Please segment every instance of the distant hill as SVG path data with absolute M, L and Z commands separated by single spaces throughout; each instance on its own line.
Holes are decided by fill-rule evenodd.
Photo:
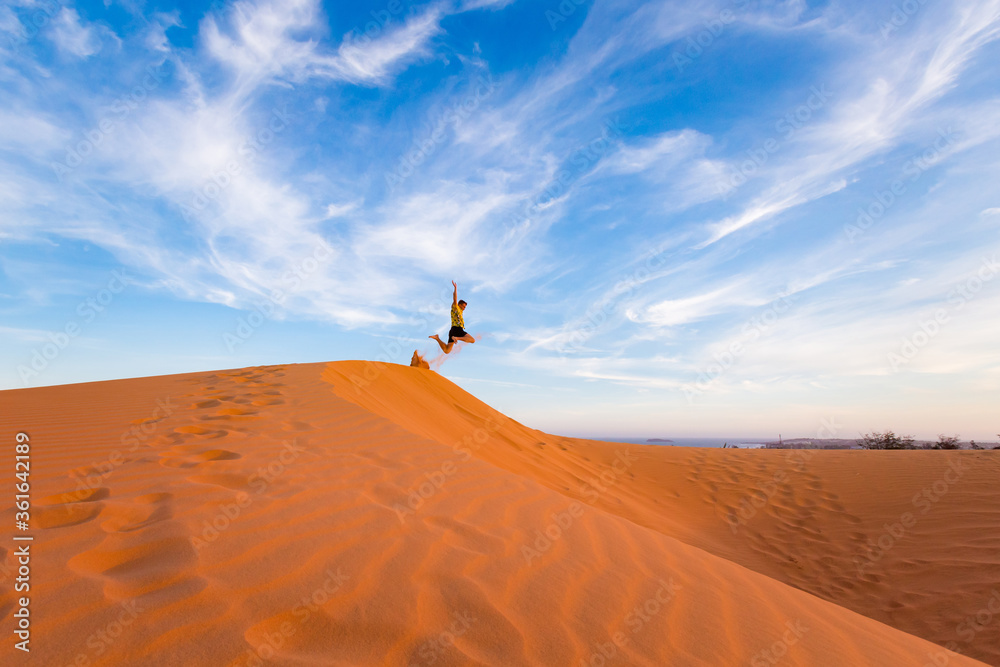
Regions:
M 810 449 L 861 449 L 857 443 L 859 438 L 842 439 L 793 438 L 786 439 L 762 442 L 748 443 L 749 444 L 761 444 L 767 448 Z M 925 440 L 915 440 L 913 444 L 915 449 L 932 449 L 937 441 Z M 989 450 L 1000 445 L 1000 443 L 992 442 L 977 442 L 978 446 L 985 450 Z M 959 442 L 959 449 L 973 449 L 969 441 Z

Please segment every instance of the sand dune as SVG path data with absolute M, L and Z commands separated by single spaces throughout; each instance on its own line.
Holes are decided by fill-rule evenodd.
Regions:
M 11 645 L 14 563 L 9 536 L 0 550 L 0 611 L 7 640 L 0 649 L 1 664 L 186 665 L 945 665 L 1000 664 L 999 620 L 974 632 L 959 625 L 988 605 L 999 578 L 997 460 L 990 452 L 817 452 L 803 461 L 788 461 L 783 451 L 696 450 L 590 442 L 547 435 L 512 421 L 430 370 L 385 364 L 338 362 L 234 370 L 1 392 L 0 419 L 6 443 L 22 429 L 32 436 L 32 651 L 28 660 Z M 869 563 L 856 560 L 869 537 L 876 543 L 909 510 L 915 520 Z M 947 492 L 915 504 L 913 495 L 947 482 Z M 944 649 L 951 641 L 965 656 Z M 13 508 L 2 519 L 13 527 Z

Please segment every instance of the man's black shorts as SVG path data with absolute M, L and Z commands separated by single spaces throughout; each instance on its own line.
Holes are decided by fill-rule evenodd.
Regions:
M 449 332 L 448 343 L 452 343 L 456 339 L 468 335 L 466 331 L 462 328 L 457 326 L 452 326 Z

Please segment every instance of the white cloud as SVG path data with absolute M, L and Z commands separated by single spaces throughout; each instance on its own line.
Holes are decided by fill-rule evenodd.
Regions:
M 505 8 L 517 0 L 462 0 L 460 8 L 460 11 L 471 11 L 479 9 L 487 9 L 495 11 Z
M 326 210 L 326 218 L 336 218 L 343 217 L 355 211 L 363 204 L 363 200 L 357 200 L 341 204 L 328 204 Z
M 848 184 L 844 178 L 828 182 L 819 181 L 826 173 L 818 174 L 814 171 L 779 183 L 755 199 L 741 212 L 709 225 L 711 236 L 694 247 L 701 250 L 739 230 L 761 221 L 769 219 L 780 213 L 806 202 L 814 200 L 843 189 Z
M 643 311 L 629 310 L 626 314 L 631 321 L 648 323 L 657 326 L 674 326 L 696 322 L 712 315 L 738 307 L 759 305 L 767 301 L 747 297 L 742 279 L 706 293 L 678 299 L 665 300 L 650 306 Z
M 50 342 L 51 331 L 35 329 L 11 327 L 0 325 L 0 334 L 9 339 L 17 340 L 31 343 Z
M 625 147 L 607 161 L 607 168 L 619 173 L 636 173 L 645 172 L 652 169 L 663 170 L 674 168 L 698 155 L 702 155 L 706 147 L 711 144 L 711 138 L 690 128 L 678 131 L 669 131 L 645 141 L 641 144 Z
M 60 147 L 69 139 L 69 133 L 65 130 L 40 117 L 27 114 L 23 112 L 13 112 L 0 109 L 0 148 L 32 154 L 37 154 Z
M 907 39 L 897 34 L 879 49 L 868 52 L 846 66 L 849 72 L 838 73 L 838 84 L 832 84 L 833 100 L 824 111 L 829 120 L 814 121 L 800 131 L 780 150 L 793 156 L 783 162 L 773 162 L 769 173 L 774 185 L 750 201 L 743 210 L 707 225 L 709 237 L 697 247 L 703 248 L 753 224 L 767 220 L 794 207 L 826 196 L 846 186 L 845 174 L 865 161 L 889 150 L 915 129 L 920 127 L 930 105 L 940 100 L 955 84 L 958 77 L 977 51 L 1000 36 L 1000 2 L 993 0 L 956 8 L 946 20 L 927 20 Z M 851 97 L 849 92 L 859 80 L 864 87 Z M 982 142 L 990 136 L 979 136 Z
M 351 33 L 346 34 L 336 53 L 325 52 L 314 40 L 299 39 L 303 32 L 318 32 L 320 9 L 317 0 L 263 0 L 257 4 L 237 2 L 229 13 L 229 35 L 212 15 L 203 20 L 202 29 L 206 48 L 216 59 L 229 65 L 237 77 L 236 91 L 241 94 L 251 91 L 261 84 L 280 78 L 299 80 L 311 77 L 319 77 L 365 85 L 384 84 L 401 65 L 425 53 L 428 40 L 439 32 L 440 11 L 433 8 L 409 19 L 403 26 L 377 34 L 374 38 L 368 36 L 356 37 Z
M 202 53 L 194 60 L 179 52 L 171 54 L 176 80 L 186 84 L 179 95 L 153 93 L 103 137 L 101 145 L 71 176 L 72 185 L 63 190 L 14 168 L 0 186 L 0 201 L 11 204 L 3 221 L 6 235 L 21 234 L 37 220 L 31 210 L 51 201 L 50 219 L 44 223 L 46 233 L 87 240 L 159 278 L 158 284 L 184 298 L 248 308 L 277 289 L 287 293 L 279 313 L 292 312 L 349 326 L 399 321 L 381 306 L 399 300 L 401 286 L 411 287 L 410 282 L 364 266 L 365 258 L 352 254 L 348 245 L 335 246 L 319 232 L 323 211 L 287 179 L 278 145 L 292 141 L 288 108 L 271 110 L 257 102 L 270 84 L 310 77 L 375 84 L 384 83 L 415 54 L 424 52 L 426 39 L 437 32 L 437 10 L 429 11 L 367 43 L 343 45 L 339 52 L 327 51 L 306 35 L 324 30 L 316 1 L 238 3 L 231 8 L 225 32 L 211 15 L 201 23 Z M 67 143 L 73 136 L 50 125 L 43 114 L 27 110 L 10 116 L 0 132 L 0 145 L 31 149 L 38 157 Z M 76 12 L 61 16 L 60 47 L 82 55 L 95 52 L 95 28 L 81 26 Z M 145 46 L 155 53 L 171 52 L 164 29 L 177 23 L 177 15 L 157 15 L 156 25 L 146 33 Z M 207 85 L 203 81 L 204 55 L 227 66 L 234 76 L 228 83 Z M 190 234 L 193 245 L 182 249 L 164 240 L 176 234 L 171 216 L 184 206 L 188 212 L 185 234 Z M 327 206 L 325 218 L 356 213 L 364 199 Z M 126 191 L 109 209 L 103 195 L 110 188 Z M 363 294 L 347 287 L 361 277 L 369 286 Z M 153 196 L 168 209 L 146 208 L 145 196 Z
M 501 184 L 489 182 L 476 186 L 444 181 L 434 190 L 399 199 L 382 209 L 378 218 L 356 228 L 357 242 L 354 247 L 359 255 L 371 258 L 393 258 L 405 260 L 422 271 L 437 276 L 452 275 L 459 271 L 465 278 L 496 287 L 513 280 L 522 280 L 531 273 L 521 263 L 529 260 L 504 247 L 493 225 L 495 213 L 517 202 L 516 196 L 505 192 Z
M 408 60 L 427 53 L 427 41 L 441 31 L 439 24 L 441 16 L 438 10 L 431 8 L 423 14 L 409 19 L 403 27 L 393 30 L 370 41 L 346 37 L 335 57 L 330 57 L 317 61 L 315 66 L 318 73 L 357 83 L 383 83 L 398 65 Z
M 171 27 L 178 27 L 182 26 L 178 10 L 168 13 L 156 13 L 146 36 L 146 45 L 152 50 L 166 53 L 170 51 L 170 46 L 169 41 L 166 35 L 166 31 Z
M 11 8 L 6 3 L 0 7 L 0 31 L 6 32 L 14 36 L 21 31 L 23 26 L 18 18 Z
M 559 196 L 523 219 L 511 215 L 545 191 L 577 145 L 600 133 L 599 121 L 644 100 L 642 91 L 614 88 L 605 81 L 629 64 L 703 24 L 711 8 L 647 4 L 625 19 L 606 3 L 595 3 L 564 57 L 543 64 L 523 82 L 512 76 L 500 82 L 499 91 L 449 135 L 397 193 L 368 198 L 365 169 L 304 179 L 294 165 L 311 146 L 290 146 L 282 134 L 194 217 L 185 233 L 200 241 L 182 252 L 163 242 L 170 234 L 171 214 L 128 215 L 128 206 L 104 215 L 93 199 L 81 219 L 57 231 L 96 242 L 163 275 L 162 282 L 183 296 L 245 307 L 275 284 L 335 228 L 335 259 L 314 272 L 287 304 L 288 312 L 353 325 L 405 319 L 385 310 L 409 302 L 433 279 L 451 273 L 480 287 L 502 290 L 554 266 L 545 262 L 548 230 L 560 222 L 578 223 L 566 215 L 588 188 L 612 179 L 639 183 L 638 191 L 669 214 L 718 197 L 717 182 L 732 170 L 725 142 L 691 128 L 671 128 L 642 138 L 626 137 Z M 326 24 L 316 1 L 237 3 L 227 15 L 202 21 L 197 58 L 175 53 L 178 75 L 188 84 L 179 97 L 153 99 L 110 137 L 105 159 L 92 157 L 99 180 L 152 197 L 169 210 L 188 204 L 239 152 L 243 141 L 269 121 L 264 95 L 290 83 L 388 85 L 405 66 L 429 54 L 442 31 L 443 6 L 432 7 L 366 42 L 350 37 L 331 48 L 323 38 Z M 711 209 L 707 230 L 715 241 L 844 187 L 859 166 L 912 136 L 916 113 L 940 97 L 961 70 L 963 49 L 944 50 L 929 86 L 907 87 L 930 56 L 898 36 L 879 70 L 846 63 L 861 85 L 838 90 L 824 120 L 800 132 L 745 191 L 746 202 Z M 760 282 L 727 284 L 717 277 L 726 255 L 703 243 L 704 251 L 682 256 L 626 304 L 586 343 L 594 350 L 609 350 L 627 340 L 663 341 L 649 330 L 682 328 L 713 316 L 763 306 L 787 285 L 797 290 L 828 282 L 858 267 L 829 256 L 794 271 L 743 269 Z M 532 351 L 555 350 L 574 335 L 583 319 L 567 316 L 567 323 L 540 327 L 511 338 L 530 341 Z M 664 214 L 661 228 L 625 221 L 616 232 L 668 236 L 688 242 L 695 219 L 686 231 Z M 401 155 L 418 129 L 384 137 L 358 123 L 374 146 L 397 146 Z M 233 77 L 220 84 L 199 74 L 220 62 Z M 0 185 L 0 199 L 19 197 L 32 189 L 20 183 Z M 149 49 L 170 49 L 162 30 L 151 31 Z M 316 117 L 310 108 L 293 121 L 299 131 Z M 317 109 L 336 108 L 338 95 L 333 91 Z M 412 122 L 418 112 L 405 108 L 400 123 Z M 609 277 L 596 270 L 588 279 L 597 284 Z M 630 30 L 642 38 L 632 42 L 619 36 Z M 455 94 L 450 78 L 441 86 Z M 616 332 L 630 327 L 627 339 Z
M 81 58 L 86 58 L 98 52 L 101 47 L 101 41 L 97 33 L 92 27 L 83 25 L 76 10 L 64 7 L 52 22 L 52 37 L 59 49 L 65 53 Z
M 277 146 L 291 139 L 289 109 L 257 109 L 255 102 L 269 84 L 314 77 L 371 85 L 387 83 L 391 74 L 425 49 L 426 41 L 438 31 L 439 12 L 432 9 L 366 43 L 346 42 L 334 53 L 304 36 L 322 29 L 317 1 L 238 2 L 231 8 L 224 29 L 213 15 L 201 22 L 201 41 L 205 54 L 227 66 L 234 75 L 230 83 L 208 92 L 199 75 L 200 63 L 173 58 L 186 89 L 181 97 L 150 99 L 107 137 L 101 151 L 86 166 L 121 184 L 140 184 L 176 211 L 183 206 L 192 232 L 199 240 L 197 252 L 182 252 L 161 240 L 170 227 L 159 215 L 147 215 L 140 224 L 126 216 L 108 215 L 99 222 L 78 222 L 51 230 L 70 237 L 88 239 L 162 277 L 161 284 L 183 297 L 247 308 L 277 288 L 289 293 L 282 304 L 284 311 L 338 322 L 346 326 L 398 321 L 380 307 L 398 300 L 406 281 L 365 265 L 366 257 L 353 253 L 348 242 L 335 247 L 318 231 L 322 220 L 357 213 L 364 199 L 328 205 L 324 214 L 282 172 Z M 161 16 L 158 28 L 149 33 L 148 47 L 156 51 L 170 50 L 162 32 L 175 19 Z M 300 276 L 303 263 L 310 264 L 319 247 L 325 260 L 305 277 Z M 363 295 L 344 286 L 358 282 L 361 275 L 368 286 Z M 388 244 L 389 251 L 406 255 L 405 248 Z M 386 251 L 362 245 L 362 251 Z M 248 143 L 247 136 L 258 138 L 257 144 Z

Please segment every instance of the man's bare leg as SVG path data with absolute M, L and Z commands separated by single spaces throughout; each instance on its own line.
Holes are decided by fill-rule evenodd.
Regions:
M 434 339 L 438 343 L 442 350 L 445 354 L 449 354 L 452 349 L 454 345 L 454 342 L 444 343 L 437 334 L 435 334 L 428 337 Z

